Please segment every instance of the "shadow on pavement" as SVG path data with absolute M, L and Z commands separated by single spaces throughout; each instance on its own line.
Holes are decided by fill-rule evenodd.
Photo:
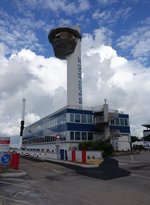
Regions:
M 132 173 L 124 169 L 118 167 L 118 161 L 112 158 L 105 158 L 104 162 L 97 168 L 89 168 L 77 167 L 73 167 L 69 165 L 64 165 L 64 166 L 75 170 L 77 174 L 82 175 L 99 179 L 108 180 L 114 179 L 117 178 L 129 176 Z
M 99 179 L 108 180 L 114 179 L 117 178 L 129 176 L 132 173 L 124 169 L 121 168 L 120 169 L 118 164 L 119 164 L 117 160 L 113 158 L 105 158 L 102 164 L 100 164 L 100 166 L 96 168 L 87 168 L 76 166 L 69 164 L 62 164 L 62 163 L 45 160 L 43 160 L 43 161 L 60 165 L 70 169 L 73 169 L 77 174 L 82 175 Z M 29 157 L 29 160 L 37 162 L 39 161 L 43 162 L 41 160 L 37 159 L 30 159 Z

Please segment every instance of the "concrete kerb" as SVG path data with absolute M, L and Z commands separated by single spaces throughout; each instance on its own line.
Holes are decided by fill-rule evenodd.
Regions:
M 13 178 L 22 177 L 27 175 L 27 173 L 21 170 L 15 170 L 17 171 L 11 170 L 6 170 L 8 171 L 4 171 L 3 173 L 0 173 L 0 178 Z
M 96 168 L 100 166 L 99 164 L 85 164 L 74 162 L 69 161 L 61 160 L 52 159 L 47 157 L 37 157 L 39 158 L 33 157 L 27 157 L 23 156 L 23 158 L 31 160 L 42 161 L 44 161 L 58 164 L 65 165 L 69 165 L 77 167 L 90 168 Z
M 38 158 L 43 159 L 47 160 L 46 161 L 62 164 L 63 165 L 64 164 L 68 164 L 69 165 L 81 167 L 86 168 L 95 168 L 99 167 L 99 164 L 85 164 L 76 162 L 61 160 L 51 159 L 47 157 L 42 157 L 44 156 Z
M 72 162 L 68 161 L 57 160 L 49 159 L 45 159 L 51 162 L 57 162 L 61 164 L 67 164 L 71 165 L 76 166 L 87 168 L 95 168 L 100 166 L 98 165 L 90 164 L 92 165 L 88 164 L 85 164 Z

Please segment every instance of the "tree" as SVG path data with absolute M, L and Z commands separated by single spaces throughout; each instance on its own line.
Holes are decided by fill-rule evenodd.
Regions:
M 132 143 L 138 141 L 142 141 L 136 136 L 131 136 L 131 141 Z
M 150 135 L 148 135 L 142 138 L 144 139 L 142 140 L 146 141 L 150 141 Z
M 108 156 L 112 155 L 113 151 L 113 147 L 108 141 L 96 140 L 97 141 L 89 142 L 81 142 L 79 145 L 79 150 L 88 150 L 86 151 L 92 150 L 96 150 L 103 151 L 103 156 Z

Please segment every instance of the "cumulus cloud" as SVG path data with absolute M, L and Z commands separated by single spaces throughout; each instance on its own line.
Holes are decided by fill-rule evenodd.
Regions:
M 142 129 L 141 125 L 143 122 L 148 123 L 149 117 L 147 113 L 148 106 L 149 102 L 149 93 L 148 89 L 150 85 L 149 86 L 149 81 L 150 71 L 141 64 L 136 61 L 129 61 L 123 57 L 119 56 L 115 50 L 111 47 L 104 44 L 99 44 L 98 40 L 95 43 L 95 38 L 90 35 L 85 35 L 83 41 L 83 50 L 86 46 L 86 52 L 83 53 L 83 88 L 84 92 L 83 95 L 84 103 L 88 105 L 95 105 L 102 104 L 105 98 L 107 98 L 110 105 L 112 108 L 123 110 L 130 115 L 131 126 L 132 130 L 132 134 L 142 135 Z M 91 47 L 95 44 L 98 46 Z M 100 34 L 102 32 L 99 30 Z
M 55 110 L 60 106 L 64 106 L 66 103 L 66 101 L 60 100 L 61 98 L 60 94 L 65 97 L 66 93 L 66 62 L 55 58 L 49 58 L 47 59 L 42 56 L 38 56 L 33 52 L 29 50 L 22 49 L 19 53 L 10 55 L 10 58 L 6 58 L 4 54 L 4 48 L 1 43 L 0 50 L 0 59 L 1 63 L 0 74 L 1 81 L 0 86 L 0 94 L 1 98 L 0 105 L 0 115 L 1 127 L 0 131 L 2 135 L 17 135 L 19 132 L 20 121 L 21 115 L 21 103 L 22 98 L 26 98 L 27 124 L 32 123 L 41 117 L 46 115 Z M 58 97 L 58 102 L 54 97 Z

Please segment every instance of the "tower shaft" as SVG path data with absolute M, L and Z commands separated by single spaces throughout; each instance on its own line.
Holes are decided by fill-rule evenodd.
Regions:
M 82 107 L 82 76 L 81 59 L 81 44 L 80 39 L 77 39 L 77 43 L 74 52 L 66 57 L 67 61 L 67 105 L 73 106 Z

